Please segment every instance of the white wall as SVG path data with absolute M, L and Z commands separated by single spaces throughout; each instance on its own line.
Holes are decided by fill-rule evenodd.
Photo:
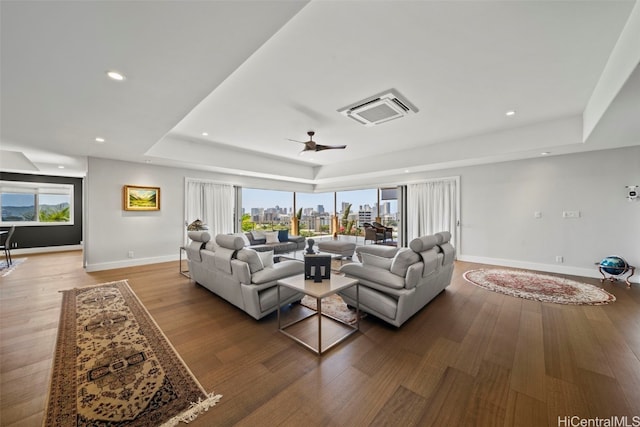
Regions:
M 422 173 L 403 177 L 406 181 L 455 176 L 461 176 L 461 246 L 458 250 L 459 259 L 585 276 L 600 277 L 594 263 L 609 255 L 616 254 L 622 256 L 631 264 L 640 267 L 640 200 L 628 202 L 625 185 L 640 184 L 640 146 L 628 148 L 555 156 Z M 194 171 L 90 158 L 87 181 L 86 230 L 85 244 L 88 270 L 111 268 L 177 259 L 183 231 L 183 197 L 185 177 L 204 178 L 252 187 L 311 192 L 309 187 L 292 188 L 292 184 L 287 184 Z M 162 206 L 159 212 L 126 212 L 122 210 L 121 192 L 124 184 L 161 186 Z M 562 211 L 581 211 L 579 219 L 562 219 Z M 134 250 L 134 260 L 127 258 L 128 250 Z M 563 256 L 564 263 L 556 263 L 555 256 Z M 382 183 L 371 180 L 367 186 L 372 187 Z M 541 212 L 542 218 L 533 218 L 536 211 Z M 639 271 L 633 281 L 638 282 Z
M 426 177 L 461 175 L 461 245 L 458 259 L 471 261 L 594 277 L 601 277 L 594 265 L 607 255 L 620 255 L 633 265 L 640 267 L 640 199 L 630 203 L 626 198 L 626 185 L 640 185 L 640 146 L 568 155 L 542 157 L 533 159 L 454 169 L 425 174 Z M 562 211 L 580 211 L 580 219 L 562 219 Z M 562 256 L 564 261 L 557 264 L 555 256 Z M 534 218 L 534 212 L 541 212 L 541 218 Z M 631 281 L 639 282 L 637 275 Z
M 85 252 L 85 262 L 87 271 L 93 271 L 176 260 L 183 240 L 184 220 L 184 192 L 185 178 L 198 178 L 260 188 L 265 185 L 275 189 L 312 192 L 311 185 L 304 185 L 281 187 L 283 183 L 245 177 L 237 177 L 207 172 L 109 160 L 89 157 L 86 184 L 84 244 Z M 122 189 L 123 185 L 135 185 L 160 187 L 161 207 L 160 211 L 123 211 L 122 206 Z M 133 251 L 134 257 L 128 258 L 128 251 Z

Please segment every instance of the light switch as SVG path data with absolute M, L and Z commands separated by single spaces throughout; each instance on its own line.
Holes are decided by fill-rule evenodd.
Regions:
M 580 211 L 563 211 L 562 216 L 564 218 L 568 218 L 573 219 L 580 218 Z

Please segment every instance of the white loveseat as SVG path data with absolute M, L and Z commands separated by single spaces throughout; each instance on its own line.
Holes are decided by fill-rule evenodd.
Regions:
M 217 235 L 214 243 L 207 231 L 193 231 L 188 233 L 191 242 L 186 248 L 190 275 L 197 283 L 241 309 L 257 320 L 277 310 L 277 280 L 299 274 L 304 273 L 304 263 L 297 261 L 285 261 L 273 263 L 273 252 L 259 252 L 245 247 L 244 239 L 236 235 Z M 281 306 L 300 300 L 305 296 L 282 286 L 281 291 Z

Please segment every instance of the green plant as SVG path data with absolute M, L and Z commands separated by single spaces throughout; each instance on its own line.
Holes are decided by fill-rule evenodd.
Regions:
M 354 220 L 349 220 L 350 211 L 352 206 L 352 204 L 348 204 L 345 209 L 342 215 L 340 233 L 343 234 L 351 234 L 354 223 Z
M 255 224 L 252 220 L 251 222 L 251 218 L 250 214 L 243 214 L 242 216 L 241 223 L 241 227 L 244 233 L 245 232 L 250 231 L 254 229 L 255 228 Z
M 68 222 L 70 219 L 70 211 L 68 206 L 63 208 L 58 209 L 51 207 L 47 209 L 41 210 L 39 213 L 39 222 Z

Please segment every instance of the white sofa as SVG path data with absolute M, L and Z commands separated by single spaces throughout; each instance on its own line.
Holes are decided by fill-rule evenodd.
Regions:
M 411 240 L 408 248 L 399 248 L 373 245 L 357 247 L 356 252 L 361 263 L 344 264 L 339 270 L 348 276 L 359 279 L 359 297 L 360 309 L 373 315 L 395 326 L 399 327 L 447 287 L 451 283 L 455 250 L 449 241 L 451 237 L 449 231 L 421 237 Z M 356 306 L 356 291 L 353 287 L 340 292 L 340 294 L 347 304 Z
M 258 252 L 245 246 L 245 242 L 240 236 L 218 234 L 214 242 L 207 231 L 192 231 L 188 233 L 191 242 L 186 248 L 190 275 L 197 283 L 241 309 L 257 320 L 277 310 L 277 280 L 304 272 L 304 263 L 297 261 L 285 261 L 273 263 L 273 252 Z M 304 295 L 281 286 L 281 306 L 301 300 Z

